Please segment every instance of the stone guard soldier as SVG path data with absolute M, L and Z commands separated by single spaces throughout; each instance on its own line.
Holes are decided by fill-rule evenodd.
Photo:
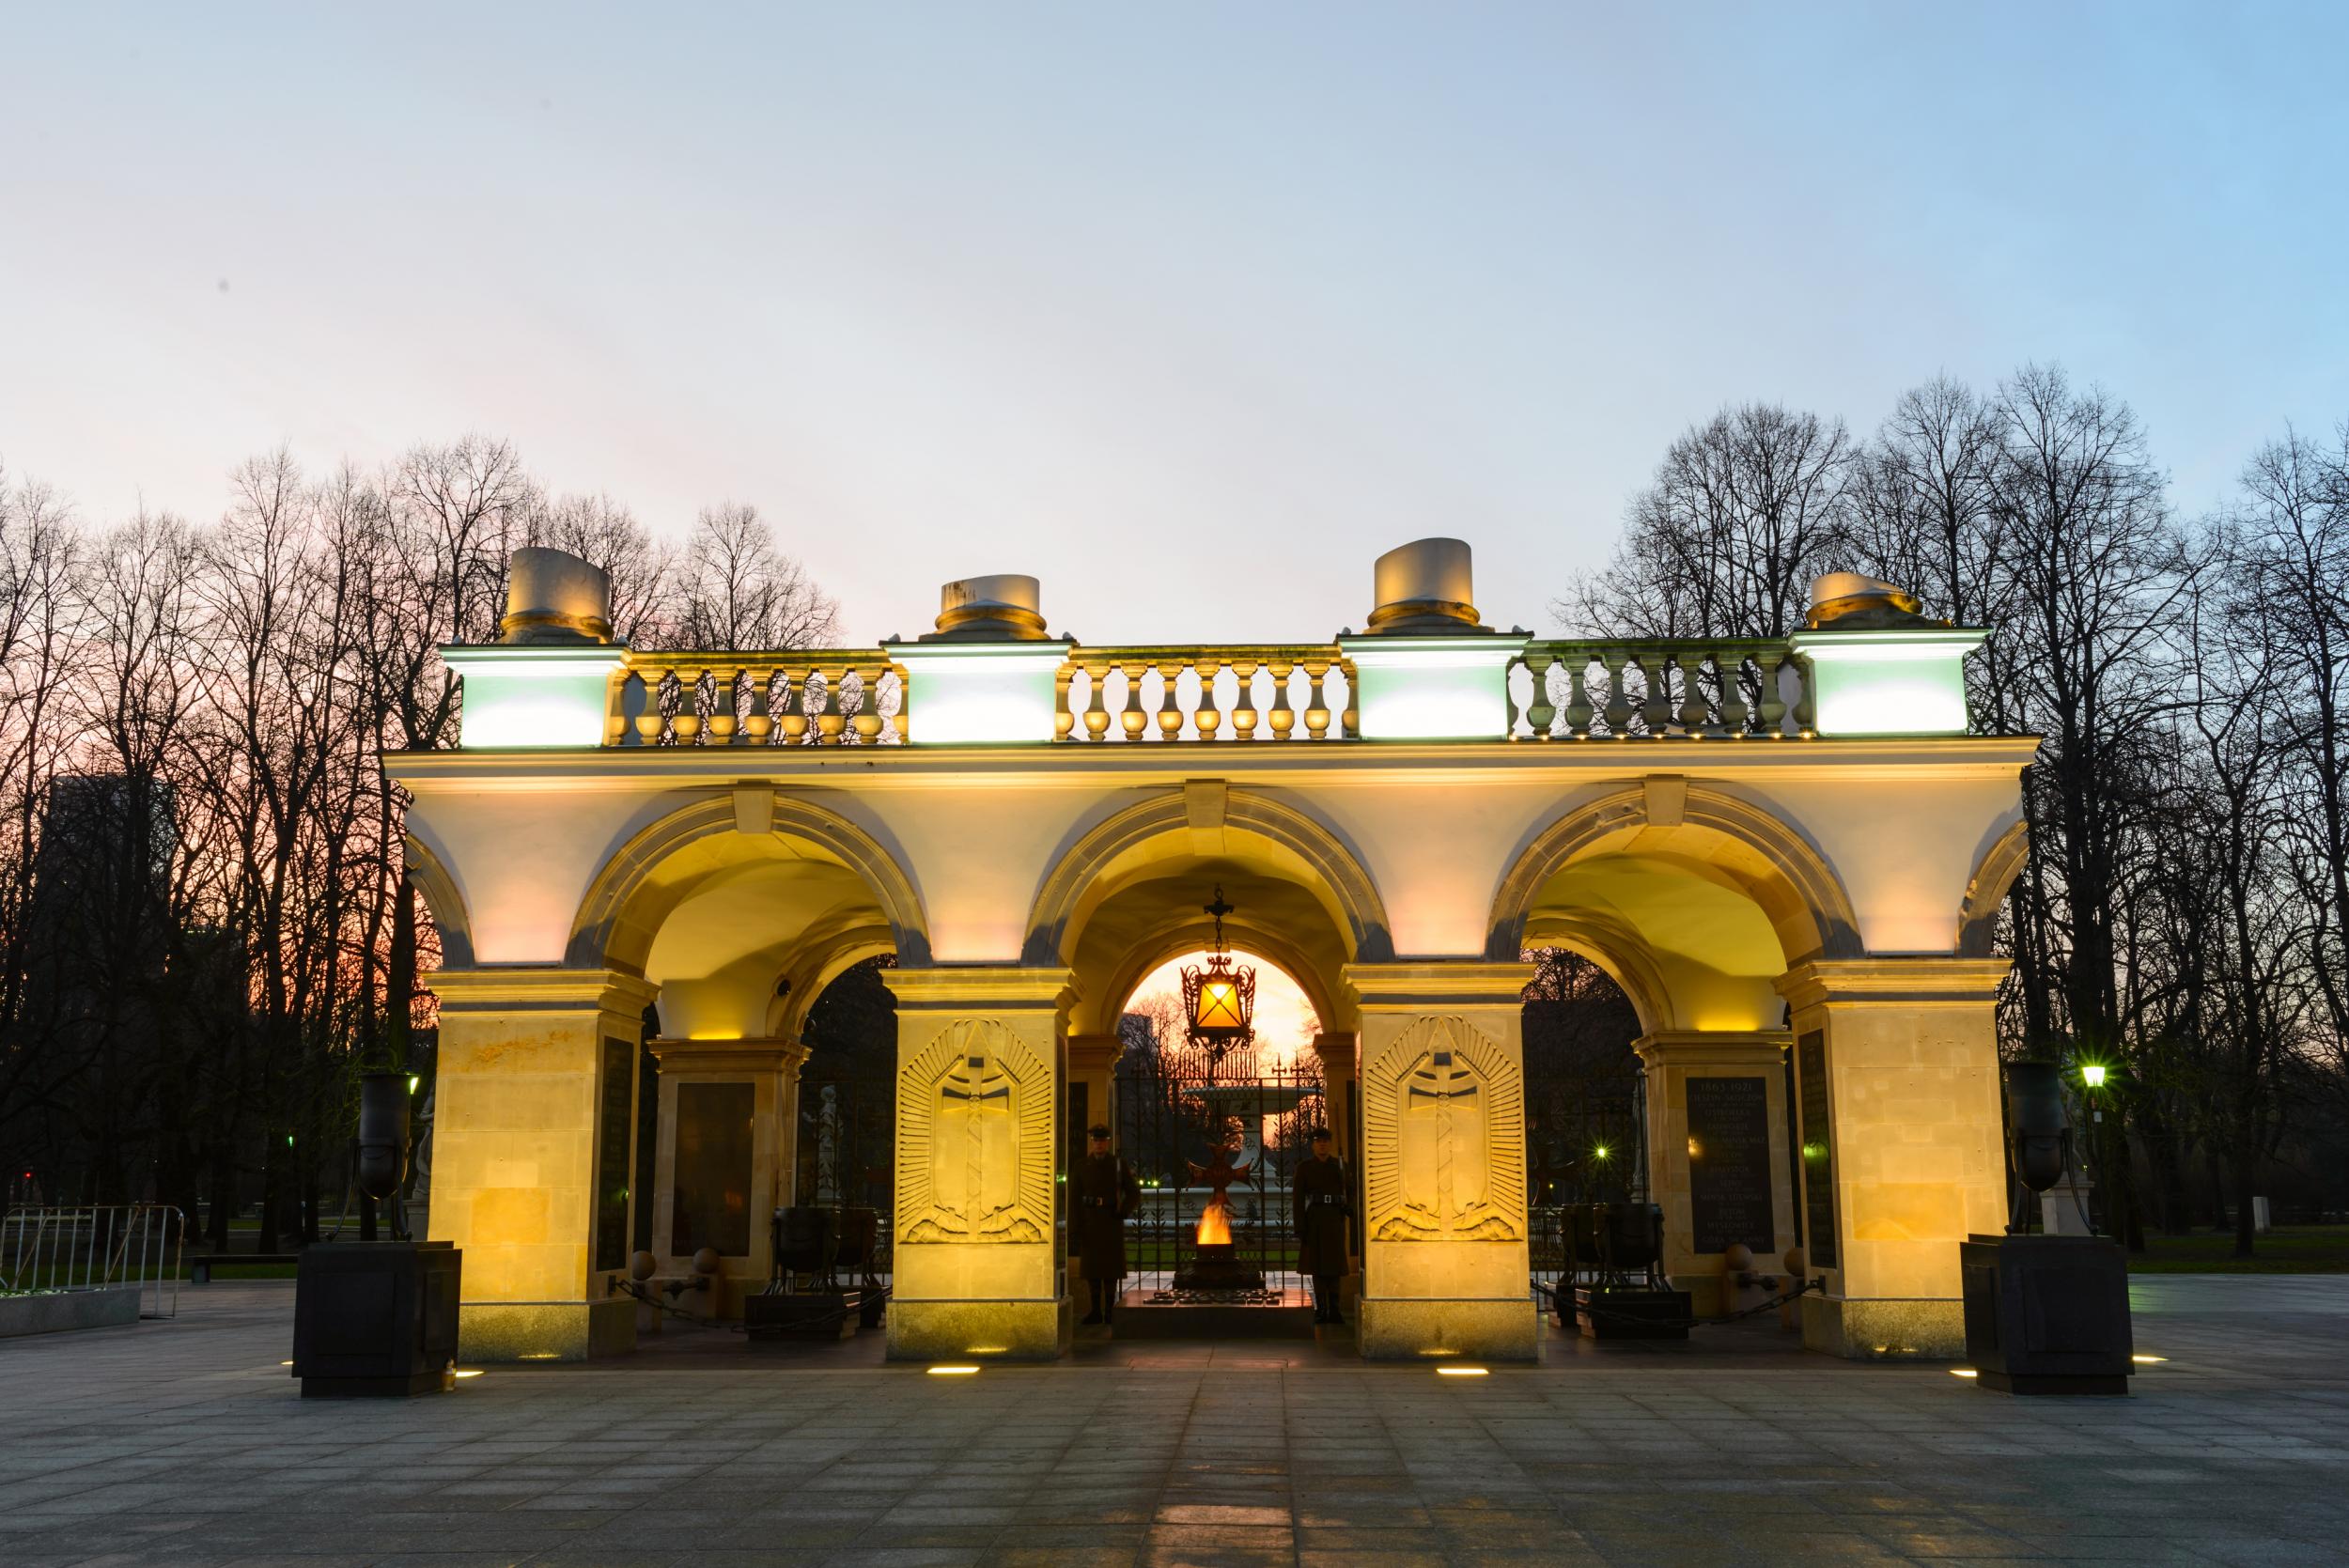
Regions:
M 1110 1127 L 1097 1124 L 1088 1129 L 1087 1155 L 1073 1172 L 1069 1183 L 1072 1241 L 1090 1290 L 1091 1312 L 1081 1321 L 1087 1326 L 1110 1323 L 1120 1282 L 1126 1275 L 1125 1221 L 1138 1209 L 1142 1194 L 1139 1179 L 1123 1159 L 1111 1154 Z
M 1330 1130 L 1317 1126 L 1310 1133 L 1312 1155 L 1298 1164 L 1293 1179 L 1293 1222 L 1299 1243 L 1299 1270 L 1312 1277 L 1316 1324 L 1342 1323 L 1339 1284 L 1348 1263 L 1348 1232 L 1353 1214 L 1351 1185 L 1344 1163 L 1332 1155 Z

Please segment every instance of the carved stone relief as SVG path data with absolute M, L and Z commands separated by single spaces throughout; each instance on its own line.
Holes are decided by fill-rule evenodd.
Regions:
M 1040 1242 L 1050 1238 L 1053 1202 L 1051 1158 L 1052 1082 L 1050 1069 L 1006 1025 L 986 1018 L 954 1021 L 900 1069 L 898 1090 L 898 1239 L 903 1242 Z
M 1516 1241 L 1524 1236 L 1525 1168 L 1521 1068 L 1505 1046 L 1455 1015 L 1417 1018 L 1370 1063 L 1362 1081 L 1369 1237 L 1381 1241 L 1446 1240 Z

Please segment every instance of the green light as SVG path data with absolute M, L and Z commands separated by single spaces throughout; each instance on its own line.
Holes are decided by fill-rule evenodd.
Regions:
M 1595 1146 L 1595 1157 L 1601 1160 L 1608 1158 L 1610 1150 L 1604 1143 Z
M 420 1075 L 411 1074 L 408 1078 L 408 1091 L 412 1095 L 416 1093 L 420 1085 Z
M 295 1142 L 294 1135 L 288 1134 L 286 1140 L 287 1145 L 289 1147 L 293 1146 Z
M 2102 1088 L 2106 1082 L 2108 1069 L 2104 1064 L 2092 1063 L 2082 1064 L 2080 1069 L 2083 1082 L 2088 1088 Z

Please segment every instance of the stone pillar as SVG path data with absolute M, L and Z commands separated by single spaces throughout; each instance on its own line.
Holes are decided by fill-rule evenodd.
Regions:
M 1722 1286 L 1723 1250 L 1736 1242 L 1750 1247 L 1760 1266 L 1769 1268 L 1797 1235 L 1788 1142 L 1784 1063 L 1791 1038 L 1783 1032 L 1658 1032 L 1635 1042 L 1644 1068 L 1649 1196 L 1663 1209 L 1665 1273 L 1673 1288 L 1689 1291 L 1697 1316 L 1718 1316 L 1731 1309 Z M 1705 1080 L 1692 1097 L 1691 1080 Z
M 441 1002 L 429 1235 L 462 1249 L 460 1354 L 468 1361 L 580 1359 L 631 1350 L 635 1337 L 633 1300 L 609 1292 L 608 1279 L 626 1270 L 630 1250 L 635 1104 L 643 1013 L 656 989 L 639 979 L 606 970 L 518 969 L 440 970 L 428 979 Z
M 1322 1067 L 1325 1091 L 1325 1110 L 1336 1151 L 1352 1170 L 1360 1162 L 1353 1131 L 1354 1113 L 1359 1090 L 1357 1059 L 1360 1036 L 1352 1032 L 1324 1032 L 1315 1035 L 1311 1046 Z
M 1536 1360 L 1540 1327 L 1530 1288 L 1520 996 L 1533 970 L 1525 963 L 1429 962 L 1348 966 L 1344 975 L 1360 999 L 1365 1272 L 1358 1326 L 1362 1355 L 1375 1360 L 1456 1357 L 1501 1360 Z
M 1069 1035 L 1066 1041 L 1066 1079 L 1069 1090 L 1065 1110 L 1069 1122 L 1062 1133 L 1064 1166 L 1081 1153 L 1086 1129 L 1094 1124 L 1107 1124 L 1117 1133 L 1114 1068 L 1125 1046 L 1121 1035 Z M 1066 1258 L 1072 1294 L 1075 1281 L 1083 1279 L 1081 1263 L 1072 1251 Z M 1125 1156 L 1128 1152 L 1119 1146 L 1115 1152 Z
M 1941 956 L 1812 961 L 1793 968 L 1778 984 L 1791 1006 L 1802 1157 L 1801 1219 L 1811 1275 L 1826 1280 L 1826 1295 L 1803 1298 L 1805 1345 L 1845 1357 L 1958 1357 L 1963 1351 L 1959 1245 L 1969 1234 L 2000 1234 L 2007 1219 L 2002 1111 L 1994 999 L 2008 961 Z
M 661 1276 L 691 1277 L 692 1255 L 704 1245 L 721 1245 L 721 1287 L 708 1296 L 679 1298 L 678 1306 L 721 1318 L 739 1316 L 741 1296 L 764 1290 L 773 1266 L 771 1216 L 792 1199 L 799 1075 L 808 1048 L 797 1042 L 771 1038 L 653 1040 L 649 1046 L 660 1065 L 657 1149 L 650 1245 Z M 680 1137 L 692 1141 L 723 1134 L 710 1118 L 732 1112 L 728 1098 L 739 1097 L 749 1115 L 740 1148 L 746 1158 L 739 1172 L 716 1172 L 723 1182 L 715 1191 L 679 1194 Z M 739 1216 L 731 1211 L 738 1191 L 743 1203 Z M 704 1234 L 714 1225 L 733 1234 Z M 681 1106 L 694 1112 L 680 1125 Z M 688 1158 L 689 1167 L 708 1162 Z
M 1053 1360 L 1070 1343 L 1072 1321 L 1058 1265 L 1056 1215 L 1060 1164 L 1059 1012 L 1072 975 L 1063 969 L 959 966 L 882 971 L 897 1001 L 898 1048 L 893 1297 L 888 1310 L 888 1355 L 894 1359 Z
M 1324 1110 L 1335 1149 L 1352 1179 L 1357 1214 L 1361 1213 L 1362 1190 L 1361 1170 L 1353 1131 L 1354 1112 L 1360 1099 L 1357 1057 L 1360 1036 L 1353 1032 L 1324 1032 L 1315 1034 L 1311 1045 L 1322 1067 L 1325 1094 Z M 1359 1324 L 1361 1289 L 1361 1232 L 1356 1227 L 1351 1265 L 1340 1286 L 1342 1313 Z

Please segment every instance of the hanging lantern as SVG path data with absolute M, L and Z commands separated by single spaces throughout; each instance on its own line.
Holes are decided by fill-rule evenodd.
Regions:
M 1187 1021 L 1187 1036 L 1191 1042 L 1207 1046 L 1217 1058 L 1235 1048 L 1253 1043 L 1252 1016 L 1256 977 L 1253 968 L 1235 965 L 1226 946 L 1221 927 L 1223 917 L 1235 910 L 1224 899 L 1219 885 L 1214 902 L 1203 908 L 1214 918 L 1213 946 L 1206 967 L 1186 967 L 1181 972 Z

